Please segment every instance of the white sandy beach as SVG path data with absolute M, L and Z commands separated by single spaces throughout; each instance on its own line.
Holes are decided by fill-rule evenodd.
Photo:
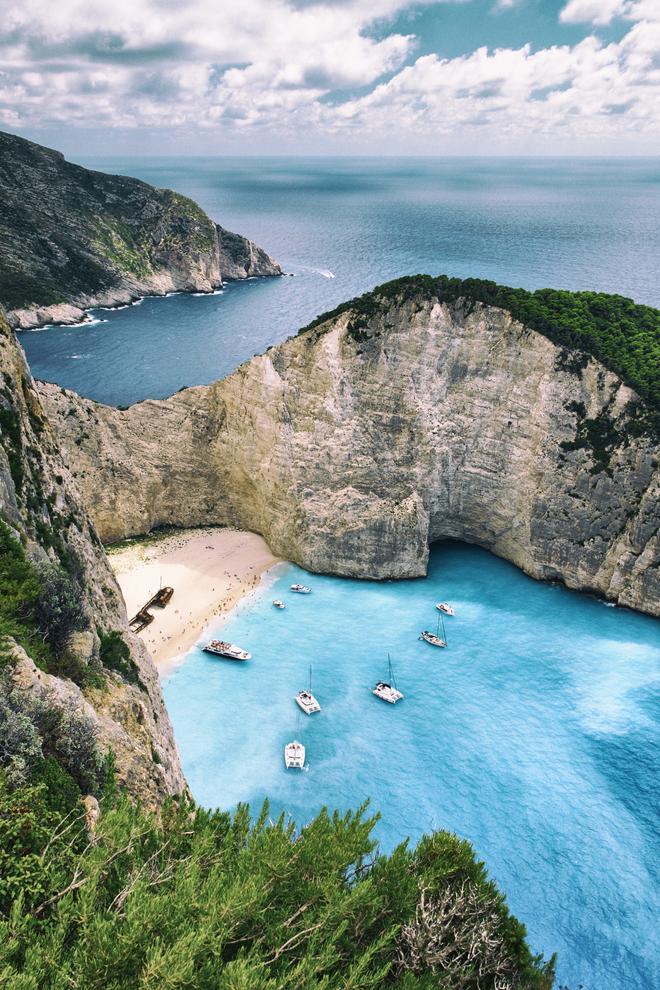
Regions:
M 153 608 L 154 621 L 140 633 L 161 673 L 166 664 L 191 648 L 214 617 L 230 610 L 243 596 L 257 585 L 263 573 L 278 562 L 261 536 L 251 533 L 218 528 L 183 530 L 144 542 L 137 541 L 116 549 L 110 548 L 109 558 L 124 597 L 130 620 L 161 586 L 174 587 L 174 597 L 164 609 Z

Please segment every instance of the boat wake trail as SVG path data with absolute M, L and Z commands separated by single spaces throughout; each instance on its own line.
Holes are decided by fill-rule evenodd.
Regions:
M 306 266 L 302 266 L 301 270 L 311 272 L 315 274 L 318 274 L 325 278 L 330 279 L 335 279 L 335 274 L 329 270 Z

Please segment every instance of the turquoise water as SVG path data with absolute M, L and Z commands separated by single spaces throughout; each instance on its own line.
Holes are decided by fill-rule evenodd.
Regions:
M 246 359 L 288 336 L 320 313 L 393 277 L 419 272 L 481 277 L 531 289 L 546 286 L 614 292 L 660 306 L 660 159 L 638 160 L 356 159 L 110 158 L 83 162 L 103 170 L 135 175 L 158 186 L 168 186 L 193 197 L 221 224 L 254 238 L 297 277 L 230 285 L 223 294 L 207 298 L 174 296 L 111 313 L 95 312 L 97 323 L 83 327 L 55 328 L 20 335 L 34 373 L 104 402 L 119 404 L 171 394 L 183 386 L 205 383 L 224 376 Z
M 528 578 L 510 565 L 476 548 L 446 542 L 433 548 L 428 579 L 376 584 L 308 574 L 289 564 L 279 570 L 274 584 L 245 601 L 222 627 L 222 636 L 251 650 L 254 660 L 241 665 L 214 659 L 195 648 L 163 684 L 192 793 L 204 805 L 230 808 L 245 800 L 257 807 L 268 794 L 274 815 L 284 808 L 301 824 L 323 807 L 353 808 L 368 797 L 383 816 L 376 833 L 386 851 L 408 834 L 415 841 L 425 830 L 446 827 L 470 839 L 507 895 L 512 909 L 527 925 L 535 950 L 559 953 L 559 982 L 592 990 L 653 990 L 660 985 L 658 922 L 660 916 L 658 783 L 660 727 L 660 638 L 656 621 Z M 445 619 L 449 649 L 440 651 L 416 639 L 421 628 L 436 628 L 435 600 L 451 600 L 457 616 Z M 389 651 L 405 700 L 394 708 L 377 701 L 368 690 L 386 671 Z M 309 663 L 313 664 L 313 689 L 324 709 L 311 719 L 299 714 L 292 695 L 307 684 Z M 283 770 L 283 744 L 296 736 L 307 746 L 308 771 L 299 773 Z M 297 579 L 312 585 L 311 596 L 295 596 L 287 588 Z M 287 600 L 285 612 L 271 608 L 273 596 Z

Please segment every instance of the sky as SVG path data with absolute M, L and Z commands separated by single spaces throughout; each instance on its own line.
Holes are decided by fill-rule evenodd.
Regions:
M 411 3 L 406 0 L 32 0 L 3 0 L 0 21 L 0 128 L 75 154 L 212 154 L 623 155 L 660 154 L 660 0 L 449 0 Z

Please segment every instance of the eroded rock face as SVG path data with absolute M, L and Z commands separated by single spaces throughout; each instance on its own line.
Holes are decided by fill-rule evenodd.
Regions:
M 103 539 L 108 542 L 166 524 L 184 526 L 225 524 L 259 531 L 277 554 L 316 571 L 368 578 L 398 578 L 425 574 L 429 543 L 446 536 L 478 544 L 509 560 L 536 578 L 557 580 L 654 614 L 660 613 L 658 566 L 658 451 L 652 440 L 627 428 L 637 396 L 595 360 L 579 359 L 513 320 L 508 312 L 479 304 L 446 304 L 415 298 L 399 301 L 357 330 L 348 312 L 252 359 L 222 382 L 186 390 L 167 400 L 144 402 L 124 411 L 104 407 L 47 384 L 38 387 L 62 443 L 65 456 Z
M 56 433 L 48 421 L 16 339 L 0 311 L 0 514 L 24 544 L 27 556 L 36 562 L 49 560 L 69 566 L 76 577 L 87 619 L 87 628 L 72 637 L 69 650 L 81 665 L 90 666 L 102 676 L 102 685 L 83 690 L 71 680 L 41 671 L 19 646 L 7 674 L 13 688 L 43 697 L 52 708 L 77 710 L 91 720 L 100 751 L 114 750 L 118 781 L 148 806 L 157 807 L 167 796 L 181 794 L 186 788 L 169 718 L 161 695 L 157 674 L 142 642 L 129 630 L 122 596 L 95 529 L 81 503 L 77 487 L 61 456 Z M 129 647 L 133 676 L 129 679 L 101 665 L 99 632 L 118 631 Z
M 229 279 L 281 275 L 281 268 L 269 255 L 246 238 L 218 227 L 195 202 L 175 192 L 155 188 L 139 180 L 92 171 L 67 162 L 61 154 L 18 137 L 0 132 L 0 300 L 7 308 L 10 325 L 19 328 L 80 321 L 88 307 L 121 305 L 148 294 L 160 295 L 174 291 L 211 292 Z

